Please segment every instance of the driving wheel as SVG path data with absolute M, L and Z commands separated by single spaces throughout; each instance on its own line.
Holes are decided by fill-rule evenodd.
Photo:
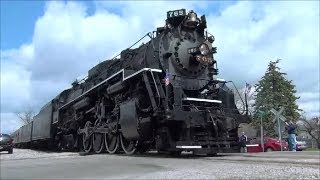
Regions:
M 104 149 L 104 135 L 101 133 L 93 133 L 93 138 L 92 136 L 93 142 L 93 151 L 96 153 L 101 153 Z M 102 120 L 98 119 L 95 122 L 94 126 L 95 124 L 95 126 L 100 125 L 101 121 Z
M 88 137 L 89 135 L 88 129 L 91 125 L 91 122 L 89 121 L 87 121 L 84 128 L 87 129 L 84 131 L 86 132 L 82 134 L 82 140 L 83 150 L 88 153 L 89 152 L 91 151 L 92 147 L 92 136 Z
M 137 151 L 138 140 L 126 140 L 122 134 L 120 135 L 121 145 L 123 150 L 126 154 L 130 155 L 134 153 L 135 153 L 136 149 Z
M 119 136 L 110 132 L 104 135 L 105 145 L 107 152 L 112 153 L 110 154 L 114 154 L 117 150 L 119 145 Z

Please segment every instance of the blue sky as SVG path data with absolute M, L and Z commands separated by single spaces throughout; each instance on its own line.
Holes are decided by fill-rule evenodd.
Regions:
M 44 8 L 45 2 L 43 1 L 0 1 L 1 5 L 1 49 L 5 49 L 18 48 L 22 44 L 26 42 L 31 42 L 35 23 L 38 17 L 39 18 L 44 12 L 43 6 Z
M 21 0 L 23 1 L 15 0 L 1 0 L 1 36 L 1 49 L 7 49 L 18 48 L 22 44 L 26 42 L 30 43 L 32 41 L 32 37 L 35 23 L 38 18 L 44 14 L 46 1 L 37 0 L 33 1 L 29 1 Z M 226 7 L 231 4 L 235 3 L 235 1 L 219 1 L 215 2 L 211 1 L 213 2 L 208 2 L 209 6 L 203 7 L 204 13 L 208 11 L 207 7 L 214 7 L 209 11 L 213 11 L 218 14 L 222 8 Z M 84 4 L 88 7 L 87 12 L 90 16 L 95 10 L 95 1 L 77 1 Z M 118 6 L 107 8 L 113 13 L 121 14 L 121 10 Z
M 218 48 L 217 59 L 219 67 L 220 77 L 229 80 L 233 80 L 241 90 L 245 83 L 255 84 L 263 75 L 269 61 L 281 58 L 280 66 L 282 71 L 288 73 L 287 77 L 296 85 L 297 95 L 301 97 L 298 102 L 299 107 L 305 111 L 308 116 L 319 115 L 319 2 L 315 1 L 304 2 L 294 1 L 274 1 L 270 2 L 258 1 L 203 1 L 199 2 L 189 1 L 184 2 L 180 1 L 169 2 L 165 1 L 136 1 L 124 1 L 120 2 L 110 1 L 1 1 L 1 130 L 5 132 L 13 131 L 21 125 L 15 114 L 27 108 L 32 108 L 36 113 L 46 103 L 71 84 L 74 79 L 86 76 L 88 70 L 99 62 L 109 58 L 126 48 L 145 34 L 164 24 L 166 11 L 184 8 L 188 10 L 194 10 L 199 16 L 205 14 L 208 22 L 208 31 L 215 36 L 215 44 Z
M 0 0 L 1 6 L 1 49 L 5 49 L 18 48 L 22 44 L 26 42 L 30 43 L 32 41 L 32 37 L 35 23 L 37 19 L 43 15 L 45 10 L 46 1 L 37 0 L 33 1 L 29 1 L 23 0 L 22 1 L 16 0 Z M 88 14 L 94 13 L 95 8 L 93 1 L 83 1 L 82 3 L 86 4 L 88 8 Z

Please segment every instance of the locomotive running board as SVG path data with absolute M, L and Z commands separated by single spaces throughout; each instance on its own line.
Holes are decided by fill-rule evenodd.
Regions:
M 183 100 L 190 101 L 206 102 L 215 103 L 222 103 L 222 101 L 218 100 L 204 99 L 196 98 L 192 98 L 186 97 L 188 98 L 183 98 Z
M 201 146 L 176 146 L 176 148 L 185 149 L 200 149 L 203 147 Z
M 122 81 L 125 81 L 141 73 L 141 72 L 148 71 L 161 73 L 163 71 L 159 69 L 146 68 L 144 68 L 130 75 L 125 77 L 124 69 L 122 69 L 106 79 L 102 81 L 88 90 L 84 93 L 77 97 L 71 101 L 65 104 L 59 108 L 59 110 L 69 105 L 78 100 L 82 97 L 84 96 L 94 89 L 95 89 L 108 81 L 118 75 L 122 73 Z

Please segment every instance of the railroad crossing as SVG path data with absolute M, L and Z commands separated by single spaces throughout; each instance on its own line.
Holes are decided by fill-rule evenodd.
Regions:
M 274 123 L 278 125 L 275 126 L 275 131 L 278 132 L 279 138 L 280 143 L 281 151 L 283 150 L 282 143 L 281 144 L 282 140 L 282 133 L 284 130 L 285 126 L 284 125 L 280 125 L 286 122 L 286 118 L 281 114 L 284 112 L 285 108 L 283 107 L 281 107 L 279 111 L 277 111 L 273 108 L 269 111 L 272 112 L 275 116 L 273 120 Z

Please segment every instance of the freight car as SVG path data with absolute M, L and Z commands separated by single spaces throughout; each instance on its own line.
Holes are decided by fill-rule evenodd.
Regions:
M 234 93 L 226 86 L 226 81 L 216 78 L 218 73 L 217 62 L 213 56 L 216 52 L 216 47 L 212 47 L 215 38 L 206 31 L 207 26 L 206 19 L 204 15 L 199 18 L 195 12 L 191 11 L 187 13 L 185 9 L 168 11 L 165 26 L 145 35 L 151 40 L 136 48 L 130 47 L 124 50 L 117 57 L 102 62 L 89 70 L 87 78 L 72 83 L 72 88 L 63 91 L 46 105 L 41 110 L 31 123 L 18 130 L 17 144 L 29 142 L 58 148 L 62 150 L 73 149 L 99 153 L 105 150 L 111 154 L 121 152 L 129 154 L 151 150 L 179 155 L 183 150 L 192 151 L 196 154 L 215 154 L 219 152 L 239 152 L 238 137 L 238 124 L 249 121 L 249 116 L 240 114 L 234 102 Z

